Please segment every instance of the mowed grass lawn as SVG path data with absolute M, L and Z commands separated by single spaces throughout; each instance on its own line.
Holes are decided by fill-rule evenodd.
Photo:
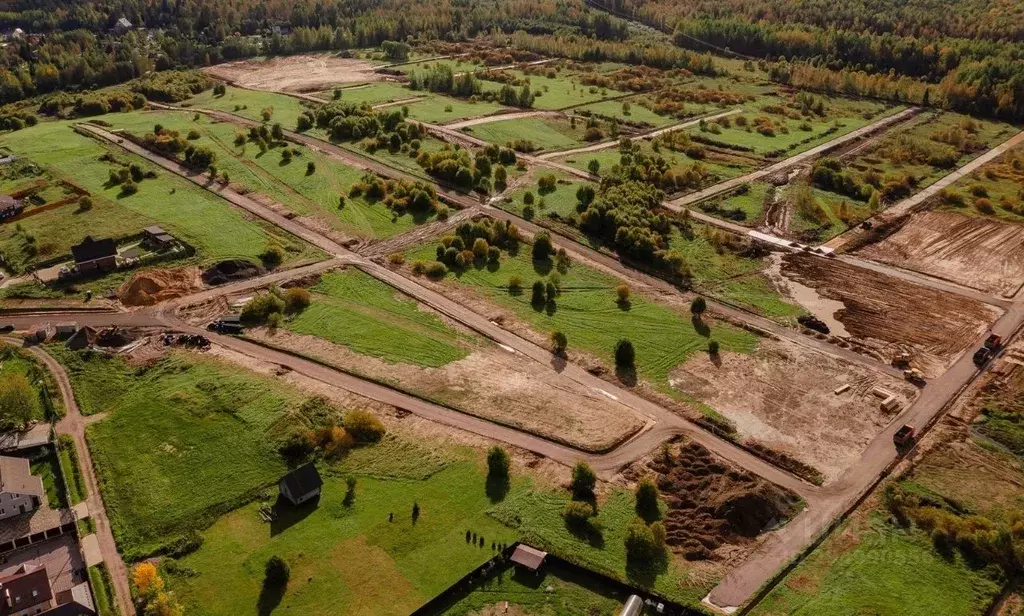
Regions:
M 351 102 L 359 105 L 363 104 L 376 105 L 423 95 L 424 92 L 413 91 L 403 85 L 392 82 L 377 82 L 368 84 L 341 88 L 341 100 L 345 102 Z M 325 100 L 334 100 L 334 90 L 329 90 L 316 94 Z
M 550 561 L 536 574 L 520 569 L 510 564 L 497 567 L 449 604 L 431 613 L 449 616 L 466 616 L 480 613 L 486 609 L 504 605 L 505 601 L 526 613 L 533 614 L 548 614 L 560 616 L 613 616 L 619 612 L 629 595 L 620 590 L 606 588 L 599 578 L 582 574 L 572 567 Z
M 510 310 L 544 336 L 557 330 L 566 334 L 570 350 L 584 350 L 613 367 L 613 350 L 619 339 L 630 339 L 635 347 L 638 376 L 649 380 L 657 387 L 668 389 L 668 372 L 694 353 L 705 352 L 710 338 L 718 340 L 724 351 L 751 352 L 756 344 L 755 335 L 723 323 L 715 323 L 710 331 L 702 333 L 695 328 L 689 315 L 637 295 L 626 305 L 617 304 L 616 289 L 620 281 L 579 264 L 572 264 L 565 273 L 559 274 L 560 293 L 553 306 L 535 308 L 531 303 L 531 288 L 535 280 L 547 282 L 555 271 L 548 262 L 536 263 L 531 260 L 531 246 L 523 243 L 514 257 L 503 252 L 500 266 L 493 271 L 486 267 L 470 267 L 458 274 L 448 273 L 447 284 L 462 284 L 484 298 Z M 434 261 L 436 244 L 430 243 L 407 256 L 409 261 L 418 259 L 428 262 Z M 523 291 L 519 293 L 509 292 L 509 279 L 514 276 L 521 278 Z
M 235 135 L 248 132 L 232 124 L 217 121 L 206 116 L 195 119 L 191 114 L 180 112 L 112 114 L 106 117 L 111 124 L 139 136 L 152 132 L 155 124 L 177 131 L 184 137 L 194 130 L 199 132 L 201 138 L 189 141 L 195 145 L 208 147 L 215 152 L 217 169 L 228 173 L 232 182 L 269 197 L 301 216 L 314 216 L 347 235 L 373 239 L 383 238 L 407 231 L 431 216 L 398 215 L 379 202 L 371 202 L 364 198 L 348 198 L 349 189 L 363 177 L 362 172 L 330 157 L 290 142 L 287 149 L 300 151 L 300 155 L 285 164 L 281 155 L 283 148 L 272 148 L 263 154 L 251 141 L 239 146 L 234 145 Z M 346 199 L 345 207 L 338 207 L 342 194 Z M 311 174 L 307 166 L 311 161 L 316 167 Z
M 252 220 L 221 198 L 192 183 L 113 146 L 108 146 L 72 131 L 70 122 L 42 122 L 37 126 L 5 135 L 4 144 L 13 152 L 49 169 L 53 176 L 67 179 L 91 192 L 94 204 L 90 211 L 80 212 L 75 204 L 29 217 L 20 222 L 22 229 L 35 237 L 40 249 L 39 259 L 66 254 L 87 235 L 99 237 L 117 237 L 138 233 L 147 226 L 160 225 L 195 248 L 203 264 L 233 258 L 243 258 L 258 262 L 260 254 L 272 245 L 282 246 L 286 252 L 286 261 L 319 255 L 318 251 L 296 238 L 262 222 Z M 126 163 L 137 163 L 145 170 L 153 170 L 158 177 L 140 181 L 138 193 L 122 197 L 120 187 L 107 185 L 110 171 L 121 167 L 99 159 L 107 153 Z M 0 229 L 0 248 L 18 247 L 14 225 L 2 225 Z
M 226 86 L 226 93 L 222 95 L 214 95 L 212 89 L 205 91 L 183 103 L 179 106 L 191 107 L 228 112 L 256 121 L 263 121 L 262 111 L 271 110 L 271 122 L 280 122 L 285 129 L 292 130 L 296 128 L 298 116 L 309 108 L 306 103 L 298 98 L 283 94 Z M 310 103 L 315 107 L 316 103 Z
M 432 313 L 420 310 L 414 301 L 357 269 L 327 273 L 312 289 L 312 304 L 286 325 L 287 329 L 298 333 L 316 336 L 347 347 L 355 352 L 376 357 L 392 363 L 405 363 L 428 367 L 438 367 L 463 358 L 469 353 L 469 336 L 454 331 Z
M 479 124 L 461 129 L 465 132 L 490 143 L 502 145 L 522 139 L 530 141 L 540 150 L 554 150 L 572 148 L 583 144 L 585 122 L 578 122 L 575 129 L 565 120 L 540 117 L 531 117 L 507 120 L 501 120 Z
M 773 590 L 751 613 L 757 616 L 785 616 L 829 614 L 842 615 L 872 614 L 910 616 L 979 616 L 1002 587 L 988 571 L 971 569 L 958 554 L 948 560 L 936 552 L 925 532 L 898 529 L 882 519 L 882 513 L 874 513 L 867 520 L 855 518 L 835 532 Z
M 473 102 L 440 95 L 433 95 L 425 99 L 407 104 L 409 119 L 434 124 L 446 124 L 452 122 L 489 115 L 509 108 L 494 102 L 479 101 Z
M 553 78 L 542 75 L 528 75 L 518 70 L 509 70 L 505 72 L 521 79 L 525 78 L 529 80 L 530 88 L 535 94 L 539 94 L 534 101 L 533 108 L 540 110 L 558 110 L 599 101 L 628 94 L 616 90 L 583 85 L 568 75 L 557 75 Z M 501 89 L 502 84 L 492 81 L 484 81 L 484 91 L 496 91 Z M 480 77 L 486 80 L 486 74 Z
M 171 585 L 191 614 L 241 615 L 280 613 L 311 615 L 362 614 L 405 616 L 494 555 L 490 542 L 510 543 L 516 539 L 516 533 L 485 514 L 491 503 L 485 492 L 485 471 L 474 462 L 456 461 L 422 481 L 385 480 L 359 476 L 352 505 L 344 505 L 346 488 L 343 476 L 327 474 L 318 506 L 285 512 L 276 522 L 268 524 L 259 519 L 255 502 L 223 517 L 205 532 L 203 547 L 179 562 L 190 574 L 171 577 Z M 265 562 L 274 554 L 286 559 L 291 569 L 290 581 L 283 595 L 262 591 Z M 470 545 L 464 536 L 468 530 L 484 538 L 485 546 Z M 420 517 L 414 524 L 411 518 L 413 502 L 420 506 Z
M 576 213 L 576 207 L 578 203 L 576 192 L 582 186 L 590 182 L 559 172 L 550 172 L 546 170 L 539 170 L 535 177 L 552 173 L 557 177 L 558 181 L 553 191 L 540 191 L 536 182 L 526 183 L 515 190 L 498 204 L 503 209 L 522 216 L 525 206 L 524 197 L 527 192 L 534 194 L 534 218 L 544 218 L 553 213 L 562 218 L 569 217 Z
M 91 387 L 108 382 L 114 405 L 102 407 L 109 415 L 89 426 L 86 433 L 100 479 L 103 496 L 119 548 L 129 561 L 147 555 L 193 529 L 201 529 L 223 514 L 250 500 L 261 489 L 274 483 L 287 469 L 275 447 L 276 439 L 286 431 L 286 414 L 302 400 L 299 394 L 279 381 L 192 353 L 172 352 L 144 371 L 128 365 L 122 358 L 95 354 L 85 359 L 70 373 L 73 385 Z M 96 411 L 93 398 L 79 400 L 90 411 Z M 56 353 L 59 360 L 65 360 L 64 354 Z
M 641 104 L 636 97 L 631 97 L 620 100 L 597 102 L 574 109 L 575 113 L 588 112 L 607 118 L 615 118 L 621 122 L 638 123 L 653 127 L 662 127 L 681 122 L 672 117 L 659 115 Z M 623 107 L 623 103 L 627 103 L 629 107 L 628 113 Z

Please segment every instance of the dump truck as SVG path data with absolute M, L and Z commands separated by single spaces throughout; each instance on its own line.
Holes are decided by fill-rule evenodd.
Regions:
M 923 373 L 917 368 L 909 368 L 903 371 L 904 378 L 908 381 L 912 383 L 919 384 L 924 384 L 925 381 Z
M 986 347 L 982 347 L 977 349 L 973 356 L 973 360 L 974 364 L 978 366 L 982 366 L 988 362 L 992 355 L 992 351 Z
M 894 433 L 893 441 L 897 448 L 903 448 L 913 443 L 915 436 L 915 429 L 913 425 L 905 424 Z
M 982 347 L 976 350 L 973 356 L 974 363 L 978 366 L 982 366 L 988 362 L 1002 347 L 1002 339 L 1000 335 L 990 333 L 986 339 Z

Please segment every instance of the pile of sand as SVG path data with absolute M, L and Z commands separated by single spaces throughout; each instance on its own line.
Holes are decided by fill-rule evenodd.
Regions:
M 199 269 L 192 267 L 168 270 L 155 270 L 140 272 L 121 286 L 118 291 L 118 297 L 125 306 L 150 306 L 171 299 L 187 295 L 203 287 Z

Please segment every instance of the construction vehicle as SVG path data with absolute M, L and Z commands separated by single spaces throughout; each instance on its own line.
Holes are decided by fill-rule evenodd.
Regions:
M 892 365 L 896 367 L 909 367 L 911 359 L 910 353 L 905 351 L 901 351 L 894 356 L 892 360 Z
M 915 384 L 924 384 L 925 382 L 924 375 L 919 369 L 915 368 L 908 368 L 903 371 L 904 378 L 908 381 Z
M 902 425 L 893 436 L 893 441 L 897 448 L 903 448 L 913 443 L 915 436 L 915 428 L 911 425 Z
M 986 339 L 982 347 L 976 350 L 973 356 L 974 363 L 979 367 L 985 365 L 1002 347 L 1002 336 L 995 334 L 990 334 Z
M 797 318 L 799 324 L 809 329 L 826 335 L 830 333 L 830 328 L 823 321 L 812 315 L 802 315 Z

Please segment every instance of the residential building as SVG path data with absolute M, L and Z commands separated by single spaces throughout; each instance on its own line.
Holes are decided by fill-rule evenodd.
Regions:
M 279 483 L 280 495 L 296 506 L 319 497 L 323 483 L 322 479 L 313 463 L 309 463 L 292 471 L 283 477 Z
M 108 238 L 97 240 L 88 235 L 81 244 L 70 247 L 77 268 L 80 272 L 103 271 L 110 271 L 117 268 L 117 246 L 113 239 Z
M 26 616 L 38 614 L 55 607 L 55 600 L 51 587 L 47 572 L 45 567 L 26 564 L 18 568 L 16 572 L 0 579 L 0 616 Z
M 35 510 L 40 507 L 44 493 L 42 478 L 31 475 L 30 465 L 28 459 L 5 456 L 0 456 L 0 520 L 17 516 Z
M 0 220 L 12 218 L 21 214 L 24 210 L 24 205 L 22 201 L 5 195 L 0 195 Z

